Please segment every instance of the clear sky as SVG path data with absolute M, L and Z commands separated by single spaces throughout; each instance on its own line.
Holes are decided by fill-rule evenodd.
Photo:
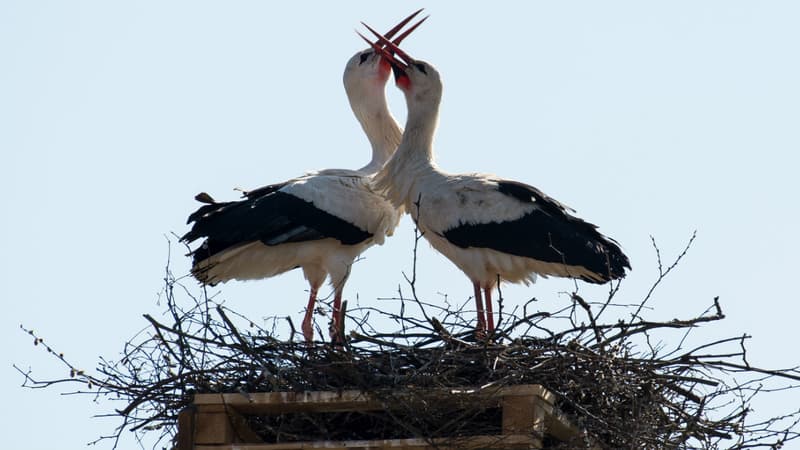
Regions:
M 696 229 L 698 239 L 684 262 L 652 300 L 653 318 L 691 317 L 702 312 L 718 294 L 729 319 L 699 331 L 702 339 L 752 333 L 750 362 L 773 368 L 800 363 L 797 347 L 799 223 L 800 113 L 800 4 L 791 1 L 561 2 L 459 2 L 457 7 L 438 4 L 357 2 L 65 1 L 0 1 L 0 186 L 4 197 L 0 233 L 3 314 L 0 377 L 5 402 L 4 447 L 18 449 L 76 448 L 112 430 L 117 421 L 90 418 L 110 405 L 93 406 L 89 397 L 59 396 L 59 389 L 28 391 L 11 365 L 30 367 L 42 378 L 68 375 L 17 328 L 29 326 L 79 365 L 91 370 L 100 356 L 117 357 L 124 342 L 146 325 L 142 313 L 158 314 L 164 307 L 157 304 L 168 249 L 166 235 L 186 232 L 185 218 L 198 206 L 192 196 L 203 190 L 220 199 L 235 199 L 234 187 L 253 188 L 323 167 L 358 168 L 369 159 L 368 144 L 349 109 L 341 83 L 343 64 L 364 45 L 353 31 L 362 19 L 382 30 L 423 5 L 432 18 L 404 43 L 404 49 L 438 67 L 446 83 L 435 150 L 441 167 L 451 172 L 489 172 L 533 184 L 573 208 L 622 244 L 634 267 L 619 296 L 632 303 L 643 296 L 658 271 L 649 237 L 654 235 L 666 260 L 676 256 Z M 356 263 L 344 297 L 367 304 L 394 295 L 411 263 L 412 225 L 407 217 L 394 237 Z M 308 289 L 299 271 L 275 279 L 225 285 L 220 289 L 229 306 L 254 318 L 288 314 L 300 320 Z M 422 244 L 418 290 L 432 302 L 442 293 L 463 301 L 471 295 L 471 284 L 443 258 Z M 567 304 L 571 282 L 545 279 L 531 287 L 507 288 L 504 293 L 510 307 L 536 295 L 546 307 Z M 761 413 L 782 412 L 800 401 L 783 396 L 758 405 Z M 392 110 L 401 121 L 406 108 L 397 89 L 389 87 Z M 184 275 L 190 266 L 179 248 L 173 250 L 173 272 Z M 605 292 L 581 286 L 585 298 Z

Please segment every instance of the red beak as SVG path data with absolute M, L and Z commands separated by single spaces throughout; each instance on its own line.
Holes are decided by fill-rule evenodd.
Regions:
M 391 41 L 376 31 L 364 22 L 361 23 L 379 40 L 374 44 L 367 40 L 375 48 L 380 45 L 382 45 L 384 51 L 380 53 L 384 55 L 387 53 L 398 56 L 401 60 L 396 60 L 395 58 L 391 58 L 395 63 L 401 65 L 401 67 L 406 68 L 408 64 L 414 63 L 414 59 L 412 58 L 397 46 L 397 44 Z M 364 36 L 361 37 L 366 40 Z M 419 25 L 418 23 L 414 28 Z
M 393 71 L 396 83 L 402 86 L 407 86 L 408 76 L 406 72 L 409 65 L 415 62 L 412 58 L 397 46 L 396 44 L 380 34 L 363 22 L 362 23 L 371 33 L 377 37 L 378 43 L 373 43 L 359 33 L 358 34 L 374 48 L 390 65 Z
M 408 29 L 392 41 L 395 45 L 399 46 L 401 42 L 426 20 L 430 16 L 426 16 Z M 406 19 L 402 23 L 401 21 L 402 27 L 399 23 L 395 28 L 401 28 L 412 18 L 424 9 L 420 9 Z M 384 36 L 391 40 L 393 33 L 388 33 L 384 35 Z M 394 30 L 393 28 L 390 32 Z
M 363 22 L 362 23 L 369 31 L 377 37 L 377 41 L 374 43 L 357 31 L 358 35 L 367 42 L 374 51 L 382 56 L 384 60 L 390 65 L 393 71 L 396 81 L 400 78 L 406 76 L 405 70 L 413 60 L 404 52 L 398 47 L 401 42 L 426 20 L 429 16 L 423 18 L 394 39 L 390 41 L 394 35 L 420 13 L 423 9 L 416 11 L 389 30 L 384 36 L 374 30 Z M 397 55 L 400 59 L 395 59 Z
M 419 9 L 406 18 L 396 25 L 386 33 L 384 35 L 387 39 L 392 39 L 394 35 L 420 13 L 424 9 Z M 400 45 L 401 42 L 422 23 L 429 17 L 427 16 L 418 22 L 395 39 L 393 41 L 396 45 Z

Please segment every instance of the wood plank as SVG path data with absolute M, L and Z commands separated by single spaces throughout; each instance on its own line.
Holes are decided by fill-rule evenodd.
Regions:
M 278 392 L 239 394 L 196 394 L 194 398 L 194 405 L 226 405 L 246 414 L 264 413 L 269 414 L 304 412 L 335 412 L 376 410 L 383 409 L 381 402 L 372 399 L 366 394 L 360 391 L 327 392 L 323 391 L 310 391 L 306 392 Z
M 525 385 L 518 385 L 506 386 L 499 388 L 498 393 L 503 396 L 508 395 L 515 395 L 519 396 L 526 395 L 532 395 L 543 396 L 550 393 L 543 386 L 536 384 L 527 384 Z M 492 388 L 488 388 L 483 390 L 485 391 Z
M 223 405 L 232 406 L 244 414 L 268 413 L 317 412 L 365 411 L 384 409 L 383 402 L 368 393 L 356 390 L 346 390 L 341 392 L 319 391 L 292 392 L 229 393 L 225 394 L 195 394 L 194 405 Z M 478 388 L 444 389 L 436 389 L 421 391 L 409 391 L 409 395 L 418 395 L 428 398 L 439 396 L 463 395 L 485 400 L 490 400 L 507 395 L 544 395 L 548 392 L 541 385 L 517 385 L 517 386 Z
M 510 435 L 506 436 L 478 436 L 455 439 L 438 439 L 433 441 L 435 447 L 431 446 L 429 442 L 423 439 L 360 440 L 344 441 L 325 441 L 272 444 L 237 444 L 222 446 L 197 445 L 194 450 L 292 450 L 315 449 L 340 450 L 355 449 L 376 449 L 439 450 L 480 449 L 493 448 L 499 449 L 522 448 L 541 448 L 541 442 L 533 437 L 524 435 Z
M 381 410 L 386 408 L 382 401 L 362 391 L 347 390 L 338 392 L 320 391 L 298 392 L 272 392 L 244 394 L 196 394 L 194 400 L 197 410 L 195 428 L 196 450 L 285 450 L 323 448 L 327 449 L 366 448 L 372 449 L 391 448 L 426 449 L 431 448 L 424 439 L 400 439 L 386 440 L 299 442 L 276 444 L 260 443 L 256 434 L 247 428 L 244 418 L 238 414 L 288 414 L 301 412 L 312 413 Z M 473 388 L 417 390 L 386 392 L 395 399 L 404 395 L 433 402 L 438 397 L 462 396 L 470 402 L 485 401 L 488 408 L 494 405 L 503 407 L 503 432 L 506 437 L 503 443 L 492 448 L 541 448 L 541 436 L 550 435 L 563 442 L 568 442 L 577 438 L 583 441 L 582 431 L 573 425 L 554 406 L 555 396 L 540 385 L 515 385 L 517 386 Z M 458 445 L 439 448 L 486 448 L 489 442 L 497 442 L 498 436 L 479 436 L 460 441 Z M 225 426 L 220 423 L 220 415 L 227 419 Z M 230 444 L 235 441 L 243 441 L 246 443 Z
M 602 450 L 603 447 L 583 430 L 574 425 L 565 415 L 555 408 L 546 418 L 546 424 L 547 434 L 552 436 L 564 443 L 571 443 L 585 450 Z
M 208 405 L 193 406 L 192 427 L 196 436 L 200 430 L 199 436 L 194 439 L 199 443 L 214 443 L 227 444 L 235 442 L 252 443 L 262 443 L 263 439 L 249 427 L 247 419 L 239 412 L 235 408 L 220 404 L 212 404 Z M 222 437 L 218 441 L 212 434 L 223 432 Z M 227 421 L 226 425 L 220 424 L 223 420 Z M 182 426 L 179 422 L 179 433 Z
M 233 442 L 234 437 L 233 428 L 226 412 L 218 412 L 206 413 L 198 411 L 195 415 L 195 427 L 194 440 L 195 444 L 229 444 Z
M 557 411 L 551 410 L 549 414 L 546 417 L 546 426 L 548 434 L 549 434 L 562 441 L 568 442 L 580 434 L 582 431 L 572 424 L 567 417 Z
M 534 415 L 533 427 L 536 433 L 540 436 L 544 436 L 548 431 L 546 426 L 547 424 L 547 418 L 552 416 L 554 409 L 555 396 L 550 392 L 545 390 L 538 395 L 533 405 Z
M 191 406 L 182 409 L 178 415 L 178 433 L 176 445 L 176 450 L 193 450 L 194 442 L 196 408 Z
M 251 443 L 264 443 L 263 439 L 249 427 L 247 420 L 242 414 L 232 409 L 228 413 L 228 418 L 234 431 L 234 442 Z

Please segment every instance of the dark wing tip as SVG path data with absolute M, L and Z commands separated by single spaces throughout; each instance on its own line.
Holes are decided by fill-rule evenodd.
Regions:
M 200 203 L 204 203 L 205 205 L 198 208 L 198 210 L 188 216 L 186 223 L 188 224 L 196 221 L 210 210 L 216 209 L 217 202 L 208 194 L 202 191 L 193 198 Z M 190 233 L 188 233 L 180 239 L 186 241 Z
M 282 188 L 291 182 L 282 182 L 260 187 L 252 190 L 236 189 L 241 191 L 244 198 L 251 199 L 259 198 L 273 193 L 278 191 Z
M 584 279 L 585 281 L 602 284 L 610 281 L 624 278 L 631 267 L 629 259 L 623 252 L 617 243 L 610 238 L 606 238 L 605 247 L 604 251 L 606 258 L 606 270 L 603 272 L 595 272 L 600 276 L 600 280 L 594 280 Z
M 203 285 L 214 286 L 218 284 L 218 282 L 210 279 L 209 271 L 213 268 L 213 264 L 203 264 L 201 259 L 198 262 L 198 258 L 196 254 L 193 254 L 195 261 L 193 266 L 191 270 L 191 274 L 195 277 L 195 279 Z
M 209 193 L 204 192 L 199 192 L 194 198 L 196 201 L 207 204 L 213 204 L 217 202 L 208 194 Z

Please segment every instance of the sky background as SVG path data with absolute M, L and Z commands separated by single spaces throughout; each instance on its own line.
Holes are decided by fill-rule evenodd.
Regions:
M 0 187 L 3 197 L 0 236 L 3 315 L 0 378 L 6 406 L 3 447 L 16 449 L 79 448 L 114 429 L 117 420 L 91 418 L 115 405 L 93 404 L 90 397 L 58 395 L 66 389 L 27 390 L 12 364 L 31 369 L 41 378 L 60 378 L 68 373 L 18 329 L 23 323 L 88 371 L 104 356 L 114 360 L 127 340 L 147 325 L 141 314 L 163 312 L 158 302 L 171 233 L 184 234 L 186 217 L 198 206 L 192 196 L 203 190 L 220 199 L 235 199 L 234 187 L 253 188 L 321 168 L 357 168 L 369 161 L 369 146 L 347 103 L 340 79 L 346 60 L 364 46 L 353 30 L 363 20 L 383 31 L 420 6 L 432 17 L 402 45 L 411 55 L 435 64 L 446 84 L 435 146 L 439 166 L 450 172 L 487 172 L 530 183 L 573 208 L 622 244 L 634 267 L 617 298 L 628 303 L 640 300 L 658 274 L 650 236 L 656 239 L 665 261 L 672 261 L 697 229 L 694 247 L 652 299 L 651 319 L 689 318 L 703 312 L 718 295 L 727 319 L 694 332 L 700 341 L 752 333 L 749 362 L 771 368 L 798 365 L 797 233 L 800 151 L 800 4 L 791 1 L 559 2 L 458 2 L 458 7 L 410 2 L 378 2 L 42 1 L 0 1 Z M 395 294 L 411 264 L 413 225 L 406 216 L 393 239 L 369 250 L 354 268 L 344 297 L 368 305 Z M 308 287 L 298 270 L 273 279 L 224 285 L 218 290 L 228 306 L 253 318 L 287 314 L 300 321 Z M 418 291 L 423 298 L 465 301 L 473 293 L 468 280 L 426 244 L 420 246 Z M 509 308 L 536 296 L 545 310 L 568 304 L 572 282 L 553 280 L 503 289 Z M 776 415 L 800 404 L 798 396 L 778 395 L 757 404 L 759 414 Z M 391 108 L 402 124 L 406 107 L 398 90 L 389 85 Z M 171 269 L 178 275 L 187 273 L 190 261 L 174 246 Z M 580 285 L 583 297 L 602 298 L 606 290 Z M 120 448 L 135 448 L 129 435 Z

